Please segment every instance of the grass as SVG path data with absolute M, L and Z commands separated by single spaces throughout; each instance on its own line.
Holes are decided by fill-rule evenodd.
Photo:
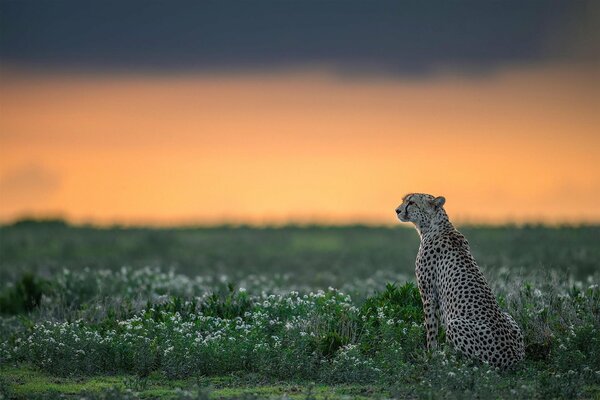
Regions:
M 160 374 L 153 374 L 140 383 L 138 376 L 116 376 L 72 377 L 68 378 L 55 376 L 26 366 L 6 367 L 0 369 L 0 377 L 7 382 L 12 382 L 11 388 L 12 394 L 16 399 L 37 396 L 61 395 L 66 397 L 84 394 L 93 394 L 100 395 L 110 389 L 116 389 L 122 391 L 133 390 L 135 396 L 144 399 L 160 398 L 165 399 L 178 398 L 180 391 L 185 390 L 195 394 L 204 395 L 211 399 L 234 399 L 242 397 L 277 398 L 285 397 L 295 399 L 334 399 L 351 397 L 357 399 L 364 399 L 376 397 L 389 397 L 389 392 L 380 387 L 365 385 L 317 385 L 313 383 L 295 384 L 286 383 L 266 384 L 252 381 L 252 377 L 241 378 L 236 376 L 208 377 L 165 381 Z
M 413 228 L 363 227 L 308 227 L 256 228 L 244 227 L 184 228 L 171 229 L 71 227 L 55 223 L 28 223 L 0 227 L 0 280 L 6 281 L 26 271 L 50 274 L 64 269 L 78 270 L 86 267 L 93 269 L 120 269 L 124 264 L 134 269 L 150 266 L 166 270 L 172 267 L 179 273 L 189 276 L 223 274 L 235 280 L 250 274 L 278 274 L 293 273 L 295 281 L 314 287 L 340 286 L 355 278 L 368 278 L 376 271 L 390 270 L 405 275 L 406 280 L 414 276 L 414 262 L 419 240 Z M 598 271 L 600 226 L 569 227 L 549 227 L 528 225 L 521 227 L 509 226 L 493 227 L 485 226 L 460 228 L 471 244 L 473 252 L 480 265 L 485 267 L 533 270 L 548 269 L 563 271 L 580 280 Z
M 77 394 L 84 392 L 97 392 L 114 387 L 124 387 L 122 378 L 115 376 L 102 376 L 90 378 L 68 378 L 52 376 L 53 375 L 25 366 L 19 367 L 5 367 L 0 370 L 0 375 L 6 382 L 10 382 L 14 391 L 17 396 L 25 396 L 31 394 L 54 393 L 59 393 L 68 395 Z
M 26 224 L 0 228 L 0 277 L 0 391 L 1 398 L 48 398 L 85 395 L 88 399 L 139 398 L 361 398 L 596 398 L 600 397 L 600 249 L 597 243 L 599 227 L 472 227 L 463 229 L 503 309 L 511 313 L 524 332 L 527 358 L 514 370 L 502 371 L 461 356 L 445 345 L 435 352 L 426 351 L 420 297 L 414 283 L 414 259 L 418 243 L 416 233 L 402 229 L 354 227 L 165 229 L 108 229 L 76 228 L 61 224 Z

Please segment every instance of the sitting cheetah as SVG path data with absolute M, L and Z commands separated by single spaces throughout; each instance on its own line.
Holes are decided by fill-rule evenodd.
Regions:
M 440 318 L 448 340 L 458 350 L 464 354 L 487 362 L 496 367 L 509 367 L 524 358 L 524 346 L 522 334 L 518 326 L 511 316 L 502 312 L 485 279 L 471 254 L 467 239 L 453 227 L 443 207 L 446 198 L 417 193 L 405 195 L 402 204 L 395 210 L 401 222 L 413 222 L 420 236 L 421 241 L 416 260 L 416 276 L 424 307 L 427 347 L 433 350 L 437 345 L 438 322 Z

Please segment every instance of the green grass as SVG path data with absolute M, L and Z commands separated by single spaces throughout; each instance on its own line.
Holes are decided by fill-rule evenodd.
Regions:
M 3 367 L 0 371 L 0 376 L 9 384 L 16 395 L 25 397 L 28 395 L 46 393 L 58 393 L 67 395 L 71 395 L 86 392 L 97 392 L 114 387 L 123 387 L 123 379 L 116 376 L 104 376 L 89 378 L 68 378 L 52 376 L 51 374 L 42 372 L 26 366 L 19 367 Z
M 365 385 L 327 385 L 307 383 L 299 384 L 282 383 L 271 384 L 252 382 L 252 377 L 243 378 L 234 376 L 214 377 L 206 377 L 190 379 L 166 380 L 158 374 L 153 374 L 133 390 L 138 398 L 145 399 L 168 399 L 177 398 L 178 389 L 204 393 L 211 399 L 234 399 L 246 396 L 255 396 L 261 398 L 279 398 L 286 397 L 296 399 L 341 399 L 350 397 L 356 399 L 364 399 L 376 397 L 389 397 L 389 392 L 380 387 Z M 128 382 L 140 381 L 136 376 L 114 376 L 74 377 L 57 377 L 26 366 L 0 368 L 0 377 L 9 386 L 14 397 L 18 399 L 46 395 L 59 395 L 77 397 L 74 395 L 99 394 L 107 390 L 115 388 L 125 391 L 128 387 L 137 386 Z
M 173 267 L 180 273 L 191 276 L 213 274 L 227 274 L 231 279 L 252 274 L 277 274 L 292 273 L 299 282 L 315 286 L 331 285 L 338 288 L 352 278 L 368 278 L 375 270 L 392 270 L 412 278 L 414 271 L 414 262 L 419 240 L 414 229 L 403 227 L 299 227 L 267 228 L 233 227 L 157 229 L 138 228 L 134 229 L 78 227 L 29 223 L 0 227 L 0 280 L 12 279 L 23 271 L 50 273 L 66 268 L 76 270 L 86 267 L 93 269 L 118 269 L 125 264 L 133 268 L 156 266 L 166 269 Z M 579 280 L 598 271 L 600 226 L 562 227 L 525 226 L 520 228 L 509 226 L 491 227 L 490 226 L 460 228 L 471 244 L 473 252 L 480 265 L 494 269 L 502 267 L 530 270 L 549 269 L 567 272 Z
M 404 229 L 354 227 L 162 229 L 100 229 L 29 223 L 0 228 L 0 394 L 7 398 L 50 398 L 86 395 L 87 399 L 186 398 L 390 398 L 600 398 L 600 227 L 467 227 L 462 229 L 502 308 L 512 314 L 525 335 L 527 358 L 513 370 L 501 371 L 461 356 L 445 345 L 436 353 L 426 351 L 419 294 L 414 285 L 414 260 L 419 242 L 415 231 Z

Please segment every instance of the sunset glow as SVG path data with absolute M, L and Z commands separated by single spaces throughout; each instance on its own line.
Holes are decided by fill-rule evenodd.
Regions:
M 323 70 L 291 71 L 276 73 L 153 75 L 79 75 L 4 73 L 0 82 L 0 219 L 6 222 L 25 215 L 60 215 L 77 222 L 170 224 L 177 223 L 280 223 L 284 222 L 371 223 L 395 223 L 394 209 L 404 193 L 421 191 L 447 196 L 447 210 L 456 220 L 476 222 L 599 222 L 600 168 L 598 161 L 600 115 L 600 89 L 596 70 L 572 65 L 559 66 L 510 68 L 475 77 L 442 72 L 428 77 L 409 79 L 363 77 L 351 80 Z

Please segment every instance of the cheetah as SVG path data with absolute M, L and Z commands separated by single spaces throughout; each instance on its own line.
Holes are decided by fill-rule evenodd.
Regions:
M 524 358 L 524 346 L 523 337 L 519 327 L 509 314 L 502 312 L 491 290 L 471 253 L 469 245 L 464 236 L 454 228 L 443 207 L 445 203 L 445 197 L 435 197 L 428 194 L 413 193 L 405 196 L 402 203 L 395 211 L 400 221 L 414 223 L 421 240 L 416 260 L 416 276 L 424 310 L 427 347 L 434 350 L 437 346 L 438 327 L 440 322 L 445 330 L 447 339 L 455 349 L 469 357 L 484 361 L 493 366 L 502 368 L 511 367 Z

